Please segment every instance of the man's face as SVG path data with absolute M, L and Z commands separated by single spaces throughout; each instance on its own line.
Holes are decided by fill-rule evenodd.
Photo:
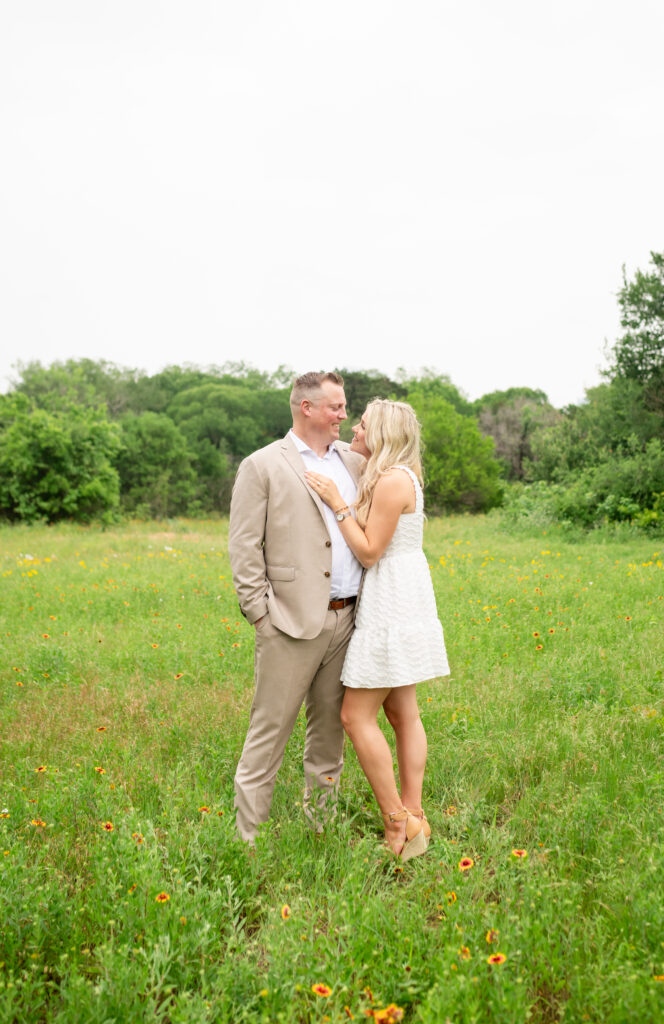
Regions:
M 309 425 L 325 443 L 331 443 L 339 438 L 339 432 L 340 424 L 347 418 L 345 394 L 343 388 L 330 381 L 323 381 L 320 397 L 313 403 L 309 404 Z

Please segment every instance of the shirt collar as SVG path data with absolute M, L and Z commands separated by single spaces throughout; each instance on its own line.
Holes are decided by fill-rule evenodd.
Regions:
M 300 453 L 311 452 L 309 453 L 316 454 L 291 428 L 289 432 L 289 436 L 297 448 Z M 336 452 L 336 449 L 333 442 L 331 442 L 324 457 L 325 458 Z

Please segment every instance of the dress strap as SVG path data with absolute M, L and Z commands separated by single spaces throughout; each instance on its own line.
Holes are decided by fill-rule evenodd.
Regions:
M 400 469 L 406 472 L 410 477 L 414 485 L 416 501 L 415 512 L 423 512 L 423 495 L 422 488 L 416 475 L 413 470 L 406 466 L 398 464 L 390 468 Z

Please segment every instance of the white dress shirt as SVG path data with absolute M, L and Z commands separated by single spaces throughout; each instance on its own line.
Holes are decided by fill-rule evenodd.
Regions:
M 332 545 L 332 562 L 330 596 L 331 600 L 357 595 L 362 575 L 362 567 L 353 554 L 343 537 L 333 510 L 323 502 L 328 530 Z M 338 488 L 344 503 L 350 506 L 356 497 L 357 491 L 356 485 L 334 445 L 330 444 L 322 459 L 296 435 L 291 428 L 289 435 L 302 456 L 306 469 L 332 479 Z

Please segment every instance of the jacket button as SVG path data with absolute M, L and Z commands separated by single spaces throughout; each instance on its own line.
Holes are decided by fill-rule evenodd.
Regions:
M 328 540 L 326 542 L 326 547 L 331 547 L 331 542 L 332 541 Z
M 330 577 L 331 573 L 329 571 L 325 571 L 324 574 L 325 577 Z

